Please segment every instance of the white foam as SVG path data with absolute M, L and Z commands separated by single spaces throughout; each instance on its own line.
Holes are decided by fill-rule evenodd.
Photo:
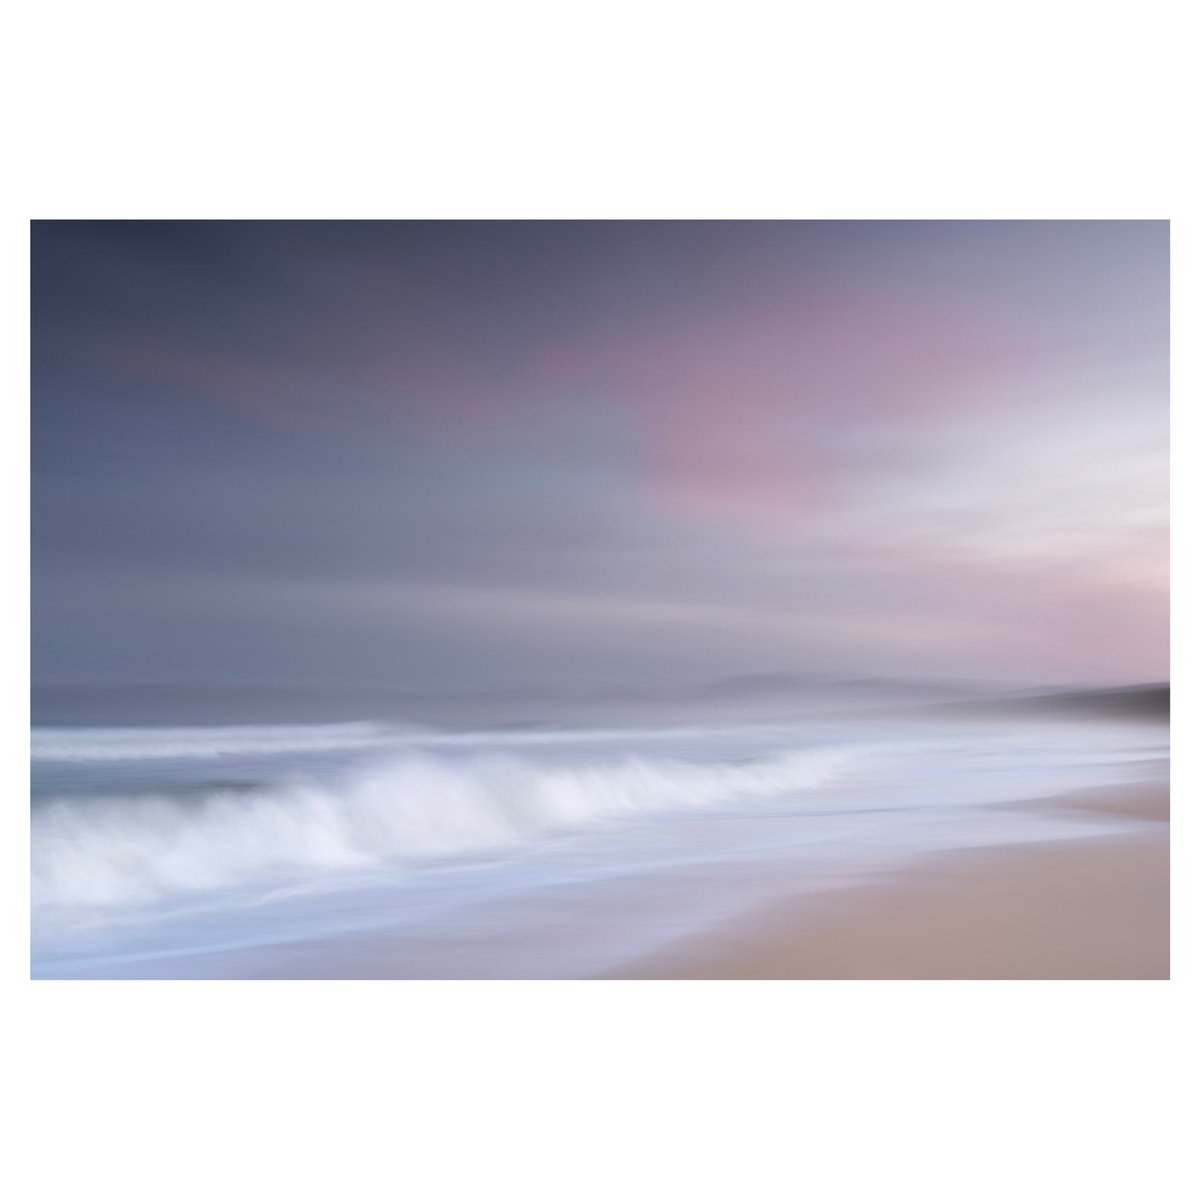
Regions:
M 453 759 L 412 751 L 365 765 L 334 780 L 300 779 L 257 792 L 214 790 L 197 798 L 162 795 L 50 800 L 36 806 L 33 818 L 32 865 L 34 900 L 38 905 L 109 905 L 152 900 L 166 892 L 235 886 L 298 870 L 342 868 L 480 851 L 531 839 L 547 832 L 612 818 L 764 800 L 819 788 L 869 755 L 871 747 L 843 745 L 790 751 L 743 763 L 702 763 L 631 755 L 610 761 L 554 765 L 511 754 Z M 215 739 L 197 746 L 258 744 L 248 739 Z
M 37 763 L 70 763 L 200 759 L 245 755 L 249 756 L 362 749 L 387 744 L 396 734 L 386 726 L 368 722 L 309 726 L 305 725 L 87 729 L 54 728 L 36 729 L 31 734 L 31 760 Z

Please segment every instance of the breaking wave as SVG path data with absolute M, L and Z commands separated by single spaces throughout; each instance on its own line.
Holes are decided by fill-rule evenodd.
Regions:
M 161 794 L 51 799 L 36 805 L 32 820 L 33 901 L 40 905 L 111 905 L 151 901 L 167 893 L 248 885 L 319 869 L 352 869 L 501 848 L 547 833 L 605 819 L 776 798 L 820 788 L 865 753 L 861 746 L 823 746 L 737 762 L 703 763 L 674 758 L 633 756 L 592 763 L 550 764 L 511 754 L 453 759 L 413 750 L 346 771 L 335 780 L 300 778 L 252 791 L 216 788 L 198 795 Z M 163 731 L 164 740 L 124 744 L 119 736 L 90 730 L 64 742 L 61 730 L 40 748 L 51 761 L 178 755 L 188 745 L 197 756 L 254 753 L 249 747 L 284 749 L 269 729 L 204 730 L 209 740 L 180 738 L 181 731 Z M 326 727 L 338 748 L 383 741 L 379 726 Z

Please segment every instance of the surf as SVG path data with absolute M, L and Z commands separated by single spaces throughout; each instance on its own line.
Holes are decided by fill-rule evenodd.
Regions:
M 48 798 L 35 806 L 32 819 L 33 900 L 38 906 L 144 904 L 172 892 L 227 888 L 301 872 L 346 869 L 481 852 L 601 821 L 770 799 L 818 789 L 863 757 L 864 748 L 845 746 L 790 751 L 739 762 L 695 762 L 675 757 L 635 755 L 578 763 L 550 764 L 509 752 L 454 758 L 409 749 L 324 778 L 302 774 L 262 787 L 108 796 Z M 227 748 L 286 744 L 286 739 L 257 741 L 259 734 L 191 743 L 172 733 L 156 744 L 162 754 L 189 746 L 211 758 Z M 144 759 L 156 757 L 145 740 L 119 747 L 80 739 L 71 752 L 96 758 L 100 747 Z M 340 750 L 351 744 L 349 733 L 330 743 Z

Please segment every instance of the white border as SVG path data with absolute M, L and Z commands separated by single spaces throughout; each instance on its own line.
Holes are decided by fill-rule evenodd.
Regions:
M 640 3 L 310 7 L 224 1 L 203 5 L 47 3 L 18 17 L 6 112 L 21 114 L 4 231 L 5 320 L 10 562 L 25 563 L 26 226 L 29 217 L 403 217 L 1174 218 L 1175 395 L 1194 394 L 1195 239 L 1177 183 L 1189 140 L 1174 115 L 1186 41 L 1166 5 L 849 3 L 835 7 Z M 6 922 L 9 1068 L 19 1125 L 14 1140 L 29 1177 L 10 1193 L 39 1200 L 110 1191 L 125 1197 L 484 1197 L 878 1197 L 1174 1197 L 1185 1188 L 1170 1092 L 1185 993 L 1195 982 L 1194 936 L 1179 935 L 1175 983 L 29 984 L 24 923 Z M 5 745 L 9 915 L 24 910 L 25 611 L 21 587 L 12 585 Z M 1175 543 L 1177 727 L 1190 728 L 1194 637 L 1178 615 L 1197 610 L 1185 535 Z M 1190 899 L 1194 760 L 1185 738 L 1178 751 L 1177 929 Z M 1175 514 L 1196 501 L 1192 410 L 1175 407 Z

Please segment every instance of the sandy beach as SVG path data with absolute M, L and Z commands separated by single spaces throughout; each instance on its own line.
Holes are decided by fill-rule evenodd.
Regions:
M 632 979 L 1169 979 L 1169 788 L 1163 781 L 1090 789 L 1037 802 L 1044 811 L 1088 811 L 1130 817 L 1130 833 L 996 849 L 959 851 L 926 857 L 876 885 L 778 905 L 699 938 L 683 942 L 612 975 Z

